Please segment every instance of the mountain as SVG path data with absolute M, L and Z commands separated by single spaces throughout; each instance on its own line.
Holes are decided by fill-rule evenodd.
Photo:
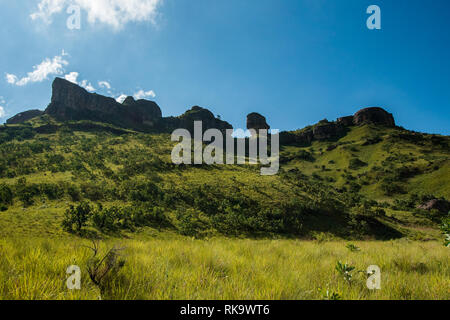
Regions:
M 163 117 L 160 107 L 154 102 L 127 97 L 122 104 L 113 99 L 91 93 L 63 79 L 54 79 L 52 101 L 45 112 L 33 118 L 8 124 L 0 127 L 0 201 L 0 234 L 18 233 L 28 235 L 47 234 L 51 237 L 61 234 L 69 205 L 80 206 L 87 200 L 93 213 L 85 228 L 84 233 L 106 236 L 111 233 L 120 236 L 136 232 L 151 233 L 177 233 L 194 237 L 231 236 L 316 238 L 331 237 L 350 239 L 390 239 L 404 237 L 423 240 L 440 238 L 438 223 L 446 215 L 450 197 L 450 137 L 413 132 L 396 126 L 393 115 L 381 108 L 364 108 L 350 116 L 345 116 L 332 121 L 324 120 L 302 129 L 281 133 L 280 173 L 274 176 L 260 176 L 259 165 L 174 165 L 170 157 L 174 143 L 170 141 L 171 130 L 180 127 L 191 130 L 194 120 L 202 120 L 205 128 L 231 129 L 228 123 L 219 119 L 209 110 L 196 106 L 177 117 Z M 254 111 L 247 118 L 247 128 L 270 128 L 270 120 Z
M 208 110 L 196 106 L 179 117 L 162 117 L 162 112 L 159 106 L 155 102 L 142 99 L 137 101 L 132 97 L 127 97 L 121 104 L 114 99 L 93 93 L 90 93 L 83 88 L 66 80 L 57 77 L 52 84 L 52 95 L 51 102 L 45 111 L 46 114 L 59 121 L 80 120 L 87 120 L 112 124 L 124 128 L 132 129 L 145 132 L 170 132 L 178 128 L 184 128 L 191 129 L 193 121 L 198 120 L 203 120 L 205 130 L 211 128 L 226 129 L 233 127 L 224 121 L 219 120 Z

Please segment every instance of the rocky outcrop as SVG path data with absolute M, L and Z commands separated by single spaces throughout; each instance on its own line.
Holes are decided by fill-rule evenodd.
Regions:
M 193 107 L 181 116 L 177 117 L 169 117 L 163 118 L 161 110 L 155 102 L 146 100 L 136 100 L 129 95 L 121 104 L 112 98 L 89 92 L 77 85 L 63 79 L 56 78 L 53 83 L 52 88 L 53 90 L 51 102 L 47 108 L 45 113 L 61 121 L 76 120 L 88 120 L 112 124 L 124 128 L 128 128 L 141 131 L 150 132 L 171 132 L 176 129 L 180 128 L 184 128 L 193 133 L 194 121 L 202 121 L 203 131 L 213 128 L 221 130 L 232 129 L 230 124 L 215 117 L 213 113 L 206 109 L 197 106 Z
M 345 134 L 345 128 L 333 122 L 323 122 L 313 127 L 312 132 L 313 139 L 321 141 L 328 140 L 333 140 L 337 139 L 341 137 Z
M 126 104 L 120 104 L 115 99 L 92 93 L 90 93 L 83 88 L 64 79 L 56 78 L 53 83 L 52 87 L 53 88 L 51 102 L 45 111 L 45 113 L 61 121 L 74 120 L 88 120 L 108 123 L 123 127 L 144 130 L 153 128 L 161 120 L 162 116 L 161 110 L 155 102 L 143 100 L 126 99 Z
M 262 130 L 266 130 L 270 129 L 270 127 L 267 123 L 265 117 L 258 113 L 254 112 L 247 115 L 247 129 Z
M 352 116 L 345 116 L 347 117 L 342 117 L 337 119 L 337 121 L 336 121 L 338 125 L 347 126 L 349 126 L 353 125 L 353 121 L 354 117 Z
M 429 210 L 437 210 L 442 213 L 448 213 L 450 210 L 450 202 L 446 200 L 440 199 L 433 199 L 417 207 L 419 209 L 431 211 Z
M 395 127 L 395 121 L 393 115 L 389 113 L 383 109 L 378 107 L 370 107 L 372 108 L 367 108 L 360 110 L 354 115 L 353 119 L 353 123 L 356 125 L 372 124 L 383 125 L 390 127 Z
M 177 117 L 173 117 L 163 118 L 163 125 L 165 129 L 169 131 L 177 128 L 181 128 L 186 129 L 192 133 L 194 132 L 194 121 L 202 121 L 202 128 L 203 132 L 209 129 L 217 129 L 223 131 L 234 128 L 227 122 L 221 120 L 215 117 L 213 113 L 207 109 L 197 106 L 193 106 L 190 110 L 186 111 L 183 115 Z
M 289 132 L 280 132 L 280 143 L 285 144 L 294 144 L 307 145 L 316 140 L 320 141 L 327 140 L 331 141 L 339 139 L 346 134 L 348 127 L 356 125 L 373 124 L 391 127 L 395 127 L 395 121 L 392 114 L 379 107 L 372 107 L 363 109 L 356 112 L 354 116 L 349 116 L 338 118 L 335 122 L 330 122 L 325 119 L 314 125 L 304 128 L 305 129 Z
M 22 112 L 14 116 L 6 121 L 7 124 L 20 124 L 39 116 L 41 116 L 44 112 L 40 110 L 31 110 L 23 112 Z

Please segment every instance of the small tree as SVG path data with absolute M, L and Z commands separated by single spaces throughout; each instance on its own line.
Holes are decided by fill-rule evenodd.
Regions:
M 75 232 L 80 233 L 83 228 L 87 223 L 92 214 L 92 208 L 88 202 L 82 202 L 77 206 L 75 207 L 72 205 L 66 210 L 64 219 L 62 223 L 64 230 L 71 232 Z

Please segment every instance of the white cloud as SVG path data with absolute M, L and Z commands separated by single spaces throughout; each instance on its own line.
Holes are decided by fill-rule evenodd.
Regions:
M 78 85 L 86 89 L 87 91 L 92 92 L 96 90 L 88 80 L 83 80 L 80 82 L 77 81 L 79 74 L 78 72 L 71 72 L 67 74 L 64 77 L 66 80 Z
M 154 98 L 156 97 L 156 95 L 153 90 L 148 91 L 140 90 L 133 95 L 136 100 L 147 98 L 149 97 Z
M 70 72 L 70 73 L 65 75 L 64 78 L 69 81 L 75 84 L 78 84 L 77 79 L 79 75 L 79 73 L 77 72 Z
M 12 84 L 16 83 L 17 79 L 17 76 L 16 76 L 12 74 L 8 74 L 7 72 L 6 77 L 6 79 L 8 83 Z
M 80 82 L 79 85 L 87 90 L 87 91 L 92 92 L 96 90 L 89 81 L 89 84 L 87 80 L 84 80 Z
M 47 23 L 51 23 L 51 18 L 54 14 L 61 13 L 68 6 L 72 4 L 78 6 L 87 13 L 88 22 L 92 24 L 97 22 L 105 24 L 117 29 L 119 29 L 129 22 L 139 22 L 148 21 L 155 24 L 155 18 L 158 13 L 158 8 L 161 4 L 163 0 L 74 0 L 41 0 L 38 6 L 38 11 L 31 14 L 30 16 L 33 20 L 40 19 Z
M 110 83 L 109 83 L 106 81 L 98 81 L 98 85 L 103 88 L 111 89 L 111 87 Z
M 28 72 L 26 76 L 20 79 L 15 75 L 6 73 L 6 79 L 8 83 L 13 84 L 19 86 L 24 86 L 31 82 L 41 82 L 44 80 L 48 79 L 48 76 L 53 75 L 58 75 L 62 74 L 64 70 L 64 66 L 69 65 L 68 61 L 63 59 L 62 55 L 53 57 L 53 59 L 47 58 L 38 65 L 34 66 L 32 72 Z
M 4 96 L 0 96 L 0 104 L 5 104 L 6 102 L 3 97 Z
M 116 98 L 116 101 L 120 103 L 124 103 L 123 102 L 127 97 L 127 95 L 123 94 L 120 95 L 120 96 Z
M 42 0 L 38 5 L 38 11 L 31 14 L 30 16 L 33 20 L 37 19 L 41 19 L 47 23 L 51 23 L 51 16 L 56 13 L 58 13 L 62 11 L 67 2 L 66 0 Z
M 6 117 L 5 116 L 6 114 L 3 106 L 0 106 L 0 118 Z
M 157 96 L 156 95 L 153 90 L 145 91 L 141 89 L 142 90 L 137 91 L 133 96 L 133 98 L 137 100 L 144 99 L 149 97 L 153 98 Z M 116 99 L 117 102 L 122 103 L 128 96 L 124 94 L 120 94 Z

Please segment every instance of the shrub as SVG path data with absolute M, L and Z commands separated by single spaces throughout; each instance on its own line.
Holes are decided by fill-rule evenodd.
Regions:
M 349 163 L 349 169 L 354 170 L 356 170 L 362 167 L 367 166 L 367 163 L 364 162 L 357 158 L 352 158 Z
M 1 184 L 0 187 L 0 204 L 4 206 L 7 206 L 12 204 L 13 200 L 13 193 L 10 187 L 4 184 Z
M 186 210 L 185 208 L 177 210 L 177 218 L 178 222 L 177 227 L 181 235 L 196 237 L 200 237 L 202 232 L 205 228 L 205 222 L 202 218 L 202 215 L 200 211 L 190 208 Z
M 82 202 L 75 207 L 71 205 L 66 211 L 62 224 L 63 229 L 68 232 L 74 232 L 81 233 L 82 229 L 87 225 L 87 223 L 91 217 L 92 213 L 92 208 L 88 202 Z

